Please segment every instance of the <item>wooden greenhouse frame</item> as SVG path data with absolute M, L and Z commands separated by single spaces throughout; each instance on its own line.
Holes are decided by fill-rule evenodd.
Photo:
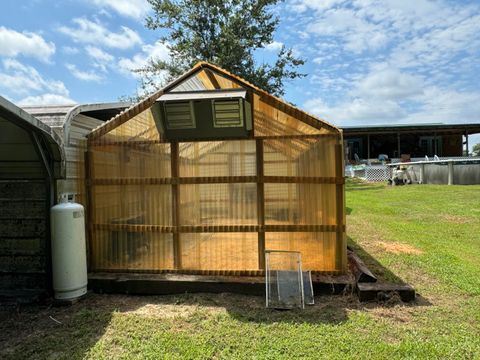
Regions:
M 212 64 L 201 62 L 179 78 L 151 96 L 119 114 L 90 133 L 86 152 L 87 214 L 90 270 L 94 272 L 128 272 L 205 274 L 212 275 L 263 275 L 265 266 L 264 250 L 296 250 L 302 252 L 304 269 L 323 274 L 341 274 L 346 272 L 347 264 L 345 224 L 343 142 L 341 130 L 273 96 L 242 79 Z M 207 96 L 232 89 L 245 90 L 249 104 L 244 113 L 252 118 L 252 127 L 244 137 L 230 136 L 209 139 L 191 137 L 185 140 L 169 139 L 159 128 L 154 107 L 166 97 L 201 92 Z M 207 120 L 199 116 L 197 123 Z

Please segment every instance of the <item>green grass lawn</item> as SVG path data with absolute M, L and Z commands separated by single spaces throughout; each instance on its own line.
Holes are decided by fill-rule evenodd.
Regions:
M 348 183 L 347 198 L 349 243 L 382 280 L 411 283 L 420 294 L 416 303 L 408 304 L 392 301 L 382 304 L 362 304 L 351 294 L 317 297 L 315 306 L 299 311 L 277 311 L 264 309 L 264 298 L 225 294 L 217 295 L 209 294 L 145 297 L 92 294 L 85 300 L 68 308 L 33 307 L 4 315 L 0 324 L 0 359 L 84 358 L 99 359 L 186 359 L 201 358 L 268 359 L 327 358 L 331 359 L 440 358 L 480 358 L 480 187 L 416 185 L 401 187 L 355 183 Z

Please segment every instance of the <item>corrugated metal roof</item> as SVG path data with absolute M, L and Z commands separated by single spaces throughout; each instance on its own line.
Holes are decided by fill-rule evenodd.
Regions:
M 191 77 L 174 87 L 171 91 L 174 92 L 193 91 L 197 91 L 208 90 L 205 86 L 198 78 L 194 77 Z
M 30 106 L 22 107 L 25 111 L 34 116 L 41 121 L 47 125 L 53 128 L 63 127 L 67 115 L 69 111 L 76 107 L 78 105 L 64 105 L 46 106 Z
M 38 143 L 45 143 L 45 149 L 43 149 L 43 145 L 38 145 L 44 150 L 48 150 L 51 157 L 54 163 L 52 170 L 52 176 L 56 178 L 63 178 L 65 175 L 65 158 L 62 139 L 53 131 L 51 127 L 12 103 L 0 96 L 0 116 L 4 121 L 5 124 L 10 123 L 21 128 L 31 134 L 33 138 L 39 138 Z M 26 144 L 31 148 L 31 152 L 35 152 L 35 146 L 32 139 L 32 141 Z M 14 174 L 6 173 L 2 178 L 8 178 L 8 176 L 14 176 Z M 5 126 L 6 131 L 12 131 L 12 127 Z

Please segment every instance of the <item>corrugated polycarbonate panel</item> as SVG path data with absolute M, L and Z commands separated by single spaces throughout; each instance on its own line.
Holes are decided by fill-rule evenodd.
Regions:
M 230 176 L 252 176 L 256 175 L 256 162 L 255 141 L 248 140 L 244 141 L 225 141 L 203 142 L 180 143 L 179 147 L 180 159 L 180 177 L 207 177 Z
M 258 270 L 258 242 L 257 233 L 244 233 L 185 233 L 181 234 L 180 239 L 182 259 L 182 269 L 197 270 L 213 270 L 248 271 Z
M 265 230 L 265 249 L 301 251 L 305 270 L 333 272 L 345 271 L 344 240 L 343 228 L 336 227 L 338 220 L 343 225 L 344 221 L 337 212 L 337 206 L 343 206 L 341 176 L 335 172 L 339 170 L 338 135 L 325 128 L 319 129 L 288 114 L 263 101 L 255 94 L 254 131 L 257 139 L 166 143 L 155 124 L 151 110 L 146 110 L 89 144 L 87 158 L 89 229 L 92 271 L 210 271 L 231 272 L 260 270 L 263 254 L 258 254 Z M 212 87 L 212 77 L 202 71 L 195 78 L 207 88 Z M 225 78 L 217 77 L 221 86 L 234 87 L 234 83 Z
M 142 218 L 141 222 L 135 224 L 147 225 L 172 226 L 172 197 L 171 186 L 167 185 L 120 185 L 114 186 L 110 185 L 94 186 L 94 203 L 95 207 L 94 216 L 94 220 L 95 224 L 131 224 L 128 220 Z
M 326 129 L 319 129 L 310 125 L 279 109 L 267 103 L 259 96 L 255 94 L 254 97 L 254 124 L 255 136 L 270 136 L 301 135 L 324 134 L 332 133 L 331 131 Z
M 120 142 L 139 142 L 149 140 L 160 140 L 162 137 L 158 131 L 155 122 L 153 114 L 151 109 L 147 109 L 126 122 L 113 129 L 108 133 L 96 140 L 96 143 L 110 144 L 113 143 L 117 144 Z
M 335 177 L 335 138 L 329 136 L 325 136 L 320 139 L 316 138 L 280 139 L 264 140 L 264 171 L 266 176 L 291 176 L 314 177 Z
M 150 270 L 152 271 L 173 269 L 173 247 L 172 234 L 168 234 L 148 232 L 141 232 L 109 230 L 99 230 L 95 232 L 95 241 L 92 250 L 92 264 L 94 269 L 105 271 L 119 271 L 126 270 L 130 271 L 141 270 Z
M 302 255 L 303 270 L 331 272 L 341 271 L 336 264 L 336 234 L 331 232 L 267 232 L 265 236 L 266 238 L 266 250 L 299 251 Z
M 106 146 L 97 146 L 93 152 L 93 159 L 95 166 L 95 179 L 116 179 L 139 178 L 163 178 L 171 176 L 170 155 L 170 144 L 143 144 L 137 145 L 130 143 L 125 143 L 121 144 Z
M 285 224 L 320 225 L 336 225 L 336 220 L 335 184 L 308 184 L 304 183 L 294 184 L 279 183 L 269 184 L 265 185 L 265 223 L 271 225 Z
M 257 188 L 255 183 L 234 183 L 230 184 L 210 184 L 180 185 L 180 225 L 255 225 L 258 223 L 257 218 L 257 200 L 256 198 Z

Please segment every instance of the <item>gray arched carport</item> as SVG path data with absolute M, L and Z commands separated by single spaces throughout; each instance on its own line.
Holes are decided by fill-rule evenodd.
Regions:
M 0 97 L 0 300 L 34 300 L 51 289 L 50 278 L 50 249 L 49 208 L 55 203 L 55 180 L 65 177 L 65 159 L 61 139 L 46 125 L 2 97 Z

